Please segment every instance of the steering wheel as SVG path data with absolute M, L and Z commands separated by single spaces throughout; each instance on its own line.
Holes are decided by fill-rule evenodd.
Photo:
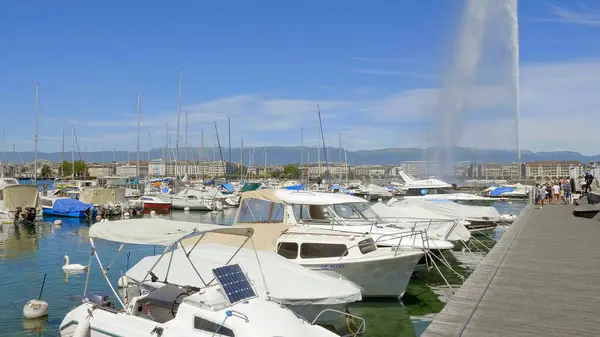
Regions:
M 183 298 L 190 296 L 186 293 L 180 293 L 175 299 L 171 308 L 171 313 L 174 319 L 176 315 L 178 310 L 179 305 L 183 302 Z M 180 299 L 181 297 L 181 301 Z

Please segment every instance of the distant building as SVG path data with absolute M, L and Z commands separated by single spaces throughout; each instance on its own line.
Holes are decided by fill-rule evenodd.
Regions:
M 105 177 L 113 175 L 113 168 L 109 166 L 101 165 L 91 165 L 89 166 L 88 167 L 88 172 L 90 177 Z
M 541 179 L 582 176 L 585 170 L 585 166 L 581 163 L 577 161 L 540 161 L 538 162 L 530 162 L 526 163 L 526 174 L 528 179 Z
M 525 178 L 526 173 L 525 170 L 525 166 L 521 163 L 515 162 L 517 163 L 496 163 L 474 164 L 470 164 L 467 176 L 472 179 L 499 180 L 513 180 Z
M 439 161 L 404 161 L 391 173 L 397 175 L 400 170 L 407 174 L 416 178 L 427 178 L 436 175 L 439 171 L 443 164 L 443 162 Z M 456 164 L 452 164 L 452 171 L 456 171 Z

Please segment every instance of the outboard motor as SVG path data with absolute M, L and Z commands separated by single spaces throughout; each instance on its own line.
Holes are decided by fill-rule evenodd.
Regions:
M 37 214 L 36 209 L 31 207 L 25 207 L 25 210 L 21 207 L 16 207 L 16 208 L 14 212 L 14 220 L 18 222 L 21 221 L 28 221 L 32 222 L 36 220 Z
M 115 307 L 114 303 L 111 302 L 109 297 L 107 294 L 103 293 L 88 293 L 86 300 L 92 303 L 101 307 L 114 309 Z

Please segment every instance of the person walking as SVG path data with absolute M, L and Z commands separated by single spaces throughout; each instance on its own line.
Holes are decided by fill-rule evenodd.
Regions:
M 565 203 L 566 204 L 570 204 L 571 186 L 569 182 L 568 181 L 563 185 L 564 193 L 563 199 Z
M 546 195 L 547 191 L 546 188 L 543 184 L 540 184 L 538 188 L 538 193 L 540 209 L 543 209 L 544 201 L 545 197 L 546 199 Z
M 556 204 L 558 204 L 560 195 L 560 188 L 558 184 L 556 182 L 552 187 L 552 200 L 554 200 Z

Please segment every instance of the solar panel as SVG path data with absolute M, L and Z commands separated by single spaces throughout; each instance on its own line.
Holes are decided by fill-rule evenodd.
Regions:
M 257 296 L 257 295 L 246 275 L 239 264 L 233 264 L 212 269 L 214 275 L 224 291 L 229 301 L 232 305 Z

